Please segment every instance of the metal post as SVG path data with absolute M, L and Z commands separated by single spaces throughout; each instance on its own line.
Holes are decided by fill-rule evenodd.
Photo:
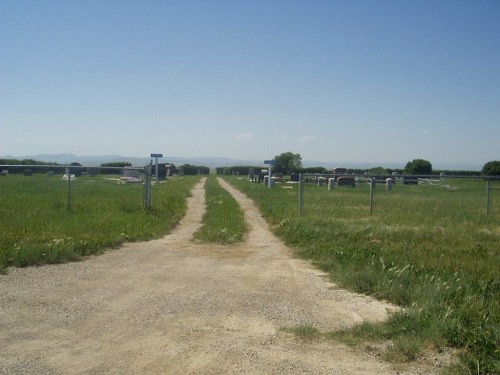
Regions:
M 303 215 L 304 207 L 304 190 L 305 186 L 304 185 L 304 180 L 303 175 L 301 172 L 299 175 L 299 216 L 301 216 Z
M 490 210 L 490 194 L 491 186 L 490 181 L 491 181 L 488 177 L 487 181 L 486 190 L 486 214 L 489 214 Z
M 152 206 L 152 182 L 151 184 L 152 176 L 152 161 L 150 161 L 150 164 L 144 168 L 144 177 L 145 175 L 144 184 L 144 207 L 149 210 Z
M 147 200 L 148 174 L 148 168 L 146 165 L 144 168 L 144 177 L 143 198 L 143 202 L 144 208 L 147 208 Z
M 156 168 L 155 173 L 156 180 L 158 183 L 158 157 L 155 157 L 155 164 Z
M 72 208 L 71 205 L 71 168 L 72 167 L 68 166 L 68 210 L 70 213 Z
M 270 190 L 271 186 L 271 164 L 269 164 L 268 173 L 268 187 Z
M 149 171 L 149 176 L 148 193 L 148 208 L 150 209 L 152 206 L 152 166 L 150 162 Z
M 376 179 L 372 178 L 370 180 L 370 215 L 374 214 L 373 213 L 374 199 L 375 183 L 375 180 Z

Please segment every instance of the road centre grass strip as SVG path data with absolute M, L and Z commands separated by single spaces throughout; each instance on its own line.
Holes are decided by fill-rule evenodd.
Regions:
M 205 188 L 207 210 L 203 218 L 203 225 L 194 235 L 194 239 L 203 242 L 212 242 L 220 244 L 231 244 L 243 241 L 244 236 L 247 231 L 247 225 L 245 222 L 243 213 L 240 207 L 234 198 L 224 189 L 219 184 L 215 176 L 209 176 L 206 181 Z

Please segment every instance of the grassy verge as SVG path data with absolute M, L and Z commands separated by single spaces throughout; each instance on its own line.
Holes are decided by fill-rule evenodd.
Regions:
M 386 323 L 378 325 L 365 324 L 347 332 L 333 333 L 332 338 L 359 336 L 372 340 L 391 340 L 393 344 L 388 350 L 388 357 L 405 361 L 417 358 L 424 349 L 439 350 L 445 346 L 460 349 L 464 373 L 500 374 L 500 279 L 500 196 L 493 197 L 491 215 L 484 215 L 484 191 L 481 181 L 453 181 L 453 188 L 430 186 L 397 186 L 390 194 L 382 188 L 377 188 L 374 214 L 369 214 L 368 187 L 363 185 L 355 188 L 339 188 L 333 192 L 310 185 L 306 186 L 304 215 L 298 218 L 298 188 L 284 189 L 280 186 L 273 190 L 247 181 L 228 178 L 230 182 L 255 200 L 262 212 L 277 234 L 302 257 L 312 260 L 342 286 L 355 291 L 386 299 L 405 308 L 403 312 L 395 314 Z
M 221 244 L 229 244 L 242 241 L 247 228 L 243 214 L 238 204 L 230 194 L 219 185 L 215 176 L 209 176 L 205 186 L 206 199 L 207 210 L 203 218 L 203 225 L 194 235 L 194 239 L 205 242 L 213 242 Z
M 162 236 L 175 226 L 186 210 L 186 199 L 198 178 L 193 177 L 173 178 L 164 183 L 153 186 L 153 209 L 147 211 L 143 207 L 143 184 L 119 184 L 116 180 L 100 177 L 83 177 L 73 181 L 72 192 L 72 212 L 67 211 L 67 183 L 59 178 L 36 175 L 29 177 L 14 175 L 0 178 L 0 270 L 4 271 L 9 266 L 24 266 L 63 262 L 78 259 L 83 256 L 100 253 L 105 249 L 127 242 L 146 240 Z

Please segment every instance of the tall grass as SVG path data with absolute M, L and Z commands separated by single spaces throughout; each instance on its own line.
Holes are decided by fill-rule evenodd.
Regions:
M 213 242 L 221 244 L 230 244 L 242 241 L 247 229 L 243 214 L 238 204 L 232 196 L 218 184 L 216 177 L 212 175 L 208 177 L 205 185 L 206 201 L 207 209 L 203 219 L 203 225 L 194 235 L 195 239 L 206 242 Z
M 18 175 L 10 175 L 0 178 L 0 270 L 10 266 L 25 266 L 49 263 L 55 263 L 79 259 L 83 256 L 99 253 L 108 248 L 116 246 L 124 242 L 146 240 L 162 236 L 175 226 L 186 210 L 186 199 L 198 178 L 193 177 L 173 178 L 164 183 L 153 186 L 153 209 L 147 211 L 143 207 L 143 184 L 119 184 L 116 180 L 100 177 L 81 177 L 72 182 L 72 209 L 70 213 L 67 208 L 67 183 L 59 178 L 40 175 L 29 177 Z
M 425 348 L 439 348 L 446 346 L 461 349 L 462 362 L 472 373 L 493 374 L 500 373 L 500 194 L 493 195 L 490 215 L 485 214 L 485 181 L 469 181 L 453 180 L 441 186 L 396 186 L 392 192 L 386 192 L 383 186 L 377 186 L 374 213 L 370 216 L 368 186 L 363 184 L 354 188 L 339 188 L 332 192 L 310 185 L 306 186 L 304 215 L 298 218 L 298 188 L 284 189 L 278 185 L 273 191 L 260 184 L 229 178 L 230 182 L 255 200 L 277 234 L 302 257 L 310 259 L 330 274 L 337 283 L 352 290 L 388 300 L 405 308 L 402 312 L 394 314 L 382 327 L 369 329 L 380 338 L 391 339 L 394 344 L 390 349 L 395 357 L 413 360 Z M 358 332 L 366 334 L 366 328 Z

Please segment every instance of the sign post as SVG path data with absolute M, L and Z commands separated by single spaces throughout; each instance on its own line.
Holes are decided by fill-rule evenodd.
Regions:
M 273 159 L 269 160 L 264 160 L 264 164 L 268 164 L 269 165 L 268 170 L 268 187 L 270 190 L 271 186 L 271 168 L 274 164 L 275 166 L 275 160 Z
M 155 167 L 156 165 L 155 174 L 156 180 L 158 183 L 158 158 L 163 158 L 163 154 L 156 154 L 152 153 L 151 156 L 155 158 Z

